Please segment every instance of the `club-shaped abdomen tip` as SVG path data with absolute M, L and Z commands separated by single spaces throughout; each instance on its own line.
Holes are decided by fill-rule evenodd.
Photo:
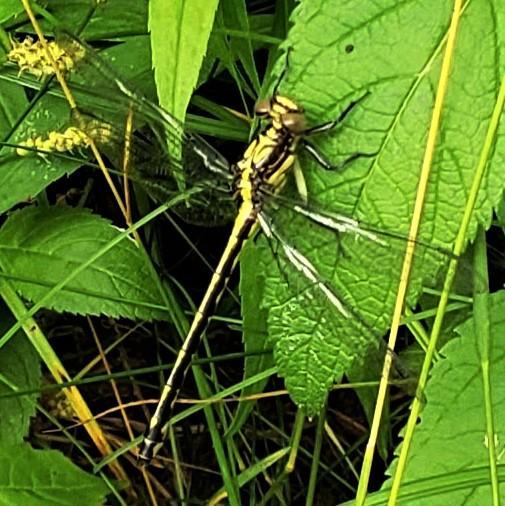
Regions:
M 148 466 L 151 462 L 157 450 L 160 443 L 152 440 L 146 437 L 145 437 L 143 441 L 139 452 L 138 453 L 137 458 L 142 467 Z

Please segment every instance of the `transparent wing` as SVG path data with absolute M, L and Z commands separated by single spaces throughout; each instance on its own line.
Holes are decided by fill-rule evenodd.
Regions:
M 115 119 L 114 124 L 121 124 L 126 111 L 133 110 L 137 122 L 148 124 L 155 136 L 168 147 L 174 165 L 173 170 L 177 171 L 184 160 L 183 156 L 190 152 L 199 157 L 204 166 L 209 170 L 226 178 L 231 176 L 230 164 L 223 156 L 201 137 L 188 131 L 182 123 L 165 110 L 154 103 L 122 79 L 109 64 L 102 59 L 95 50 L 68 32 L 59 30 L 56 39 L 58 43 L 75 61 L 76 72 L 70 74 L 70 79 L 77 96 L 77 101 L 83 109 L 90 98 L 93 114 L 101 113 Z
M 57 40 L 67 53 L 75 55 L 76 71 L 70 80 L 76 93 L 77 101 L 83 109 L 91 98 L 90 108 L 95 116 L 99 114 L 103 120 L 112 122 L 119 126 L 126 125 L 126 114 L 133 114 L 136 134 L 132 142 L 133 162 L 133 175 L 150 187 L 150 193 L 161 196 L 171 180 L 171 190 L 199 186 L 203 190 L 189 209 L 180 205 L 179 212 L 188 221 L 202 223 L 221 223 L 229 220 L 234 213 L 235 207 L 230 194 L 230 187 L 232 176 L 230 165 L 224 157 L 201 137 L 186 130 L 183 124 L 166 111 L 135 90 L 127 83 L 91 48 L 67 32 L 60 31 L 57 35 Z M 94 91 L 90 98 L 86 90 Z M 209 210 L 219 210 L 211 216 Z
M 382 338 L 390 323 L 407 242 L 403 236 L 366 227 L 345 216 L 321 211 L 296 203 L 286 197 L 269 195 L 262 220 L 262 228 L 267 239 L 258 245 L 266 278 L 262 306 L 268 309 L 268 330 L 279 370 L 295 400 L 311 414 L 319 412 L 331 385 L 358 363 L 363 363 L 370 351 L 386 353 Z M 426 244 L 415 243 L 416 252 L 408 301 L 413 304 L 419 294 L 423 279 L 432 278 L 447 266 L 451 256 L 446 250 Z
M 235 209 L 229 192 L 232 176 L 229 164 L 213 147 L 202 138 L 185 130 L 182 123 L 127 84 L 93 49 L 67 32 L 59 31 L 55 39 L 58 47 L 72 63 L 64 74 L 77 104 L 77 110 L 72 111 L 71 118 L 65 123 L 55 124 L 51 129 L 42 121 L 39 129 L 37 120 L 30 121 L 30 127 L 15 138 L 29 149 L 44 153 L 45 161 L 52 155 L 74 156 L 84 152 L 88 146 L 85 142 L 79 143 L 75 138 L 75 130 L 80 130 L 93 139 L 112 166 L 121 172 L 125 153 L 125 142 L 129 142 L 129 177 L 142 184 L 151 195 L 159 201 L 182 189 L 200 187 L 201 191 L 191 210 L 181 206 L 179 210 L 188 221 L 199 221 L 221 222 L 229 220 Z M 220 218 L 204 219 L 211 209 L 219 208 Z M 50 93 L 58 93 L 58 85 L 54 82 Z M 127 126 L 130 119 L 133 125 L 131 132 Z M 52 104 L 46 108 L 52 115 Z M 48 97 L 53 103 L 55 97 Z

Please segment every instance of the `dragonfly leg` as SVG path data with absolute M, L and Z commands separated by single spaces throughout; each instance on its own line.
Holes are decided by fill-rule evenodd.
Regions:
M 349 104 L 340 114 L 336 119 L 322 124 L 311 127 L 306 130 L 303 135 L 306 136 L 313 135 L 326 132 L 336 127 L 345 120 L 348 115 L 355 107 L 357 105 L 367 97 L 370 95 L 371 91 L 366 91 L 362 96 L 355 100 L 349 103 Z
M 289 66 L 289 57 L 292 50 L 292 47 L 288 47 L 286 51 L 285 61 L 281 71 L 278 78 L 277 79 L 273 89 L 272 96 L 276 96 L 278 92 L 278 89 L 280 85 L 284 79 L 287 73 Z
M 359 158 L 369 158 L 373 157 L 378 153 L 369 153 L 357 152 L 352 154 L 345 159 L 341 162 L 337 164 L 333 164 L 319 151 L 310 143 L 306 140 L 302 140 L 302 144 L 304 148 L 323 169 L 328 170 L 334 171 L 338 171 L 342 169 L 350 163 Z

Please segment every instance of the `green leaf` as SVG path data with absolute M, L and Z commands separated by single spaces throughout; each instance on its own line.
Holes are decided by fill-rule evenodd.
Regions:
M 502 199 L 499 204 L 497 210 L 496 208 L 496 213 L 498 222 L 503 229 L 505 226 L 505 199 Z
M 253 55 L 253 46 L 252 41 L 246 38 L 236 37 L 231 37 L 229 44 L 230 53 L 229 58 L 240 61 L 255 92 L 258 93 L 260 88 L 260 83 Z M 231 27 L 242 31 L 247 36 L 250 32 L 249 19 L 247 15 L 246 5 L 244 0 L 240 0 L 232 2 L 223 2 L 221 5 L 224 29 Z
M 14 83 L 0 82 L 0 134 L 4 139 L 6 135 L 8 135 L 17 116 L 27 105 L 26 97 L 22 89 Z
M 217 0 L 196 0 L 190 3 L 181 0 L 155 0 L 150 2 L 149 17 L 149 27 L 151 34 L 153 61 L 156 82 L 161 105 L 179 119 L 184 120 L 187 106 L 198 79 L 200 69 L 206 50 L 213 23 L 215 13 L 218 4 Z
M 10 217 L 0 231 L 0 261 L 4 274 L 9 276 L 17 290 L 25 297 L 33 301 L 38 301 L 54 286 L 62 281 L 119 235 L 121 231 L 106 220 L 92 214 L 88 210 L 59 207 L 47 208 L 30 207 L 17 212 Z M 131 239 L 125 239 L 111 248 L 69 281 L 62 290 L 52 296 L 45 306 L 58 311 L 67 311 L 79 314 L 103 314 L 115 317 L 126 317 L 134 319 L 166 319 L 167 313 L 159 304 L 161 298 L 144 254 Z
M 0 505 L 5 506 L 19 505 L 28 506 L 72 506 L 77 503 L 81 506 L 96 506 L 104 503 L 106 494 L 108 490 L 103 481 L 83 471 L 73 464 L 60 453 L 52 450 L 35 450 L 24 444 L 0 447 Z
M 26 156 L 19 156 L 12 147 L 2 147 L 2 160 L 0 164 L 0 212 L 4 212 L 19 203 L 33 198 L 52 182 L 76 169 L 81 163 L 76 161 L 60 159 L 56 163 L 52 163 L 46 158 L 30 154 Z M 15 144 L 33 137 L 61 128 L 68 123 L 69 116 L 68 108 L 59 98 L 47 96 L 40 100 L 22 122 L 8 142 Z M 16 111 L 10 115 L 11 126 L 16 123 L 15 118 L 23 114 L 22 106 L 27 109 L 28 103 L 20 104 Z
M 432 490 L 437 492 L 434 497 L 425 489 L 419 495 L 410 497 L 408 505 L 473 505 L 492 504 L 488 475 L 484 475 L 479 482 L 464 487 L 465 472 L 475 468 L 488 466 L 489 453 L 485 443 L 486 423 L 483 401 L 484 396 L 480 356 L 478 351 L 479 339 L 474 330 L 474 321 L 472 317 L 457 329 L 460 338 L 451 341 L 439 351 L 445 358 L 437 362 L 432 369 L 430 381 L 425 391 L 426 403 L 414 436 L 403 480 L 415 487 L 416 482 L 431 480 Z M 505 353 L 502 344 L 502 337 L 505 332 L 505 292 L 501 291 L 489 297 L 491 346 L 490 357 L 491 390 L 493 399 L 493 412 L 497 442 L 498 463 L 503 463 L 505 456 L 505 442 L 503 438 L 505 431 L 505 407 L 503 400 L 505 393 L 505 369 L 503 365 Z M 457 478 L 445 494 L 436 481 L 443 483 L 447 475 Z M 391 482 L 386 482 L 382 489 L 387 489 Z M 505 487 L 501 485 L 501 495 L 505 494 Z M 461 479 L 458 487 L 458 475 Z
M 130 38 L 132 34 L 145 33 L 147 22 L 147 2 L 140 2 L 136 0 L 108 0 L 104 2 L 96 2 L 94 14 L 86 25 L 80 36 L 87 40 L 94 40 L 111 38 L 115 40 L 122 38 Z M 60 26 L 64 26 L 75 33 L 79 33 L 82 24 L 88 15 L 92 4 L 78 0 L 51 0 L 48 6 L 52 15 L 57 18 Z M 43 28 L 53 29 L 42 23 Z
M 134 89 L 140 91 L 152 100 L 156 100 L 156 94 L 151 63 L 151 54 L 150 39 L 148 35 L 129 36 L 123 43 L 122 43 L 100 52 L 100 56 L 116 68 L 120 70 L 122 78 L 126 79 L 128 83 L 132 83 Z M 90 107 L 92 111 L 93 102 L 90 99 Z
M 5 394 L 9 395 L 15 390 L 28 390 L 40 388 L 40 360 L 36 351 L 25 336 L 23 332 L 19 331 L 2 349 L 0 353 L 0 414 L 0 444 L 9 445 L 21 443 L 28 432 L 30 417 L 34 416 L 37 394 L 24 395 L 16 397 L 12 396 L 1 398 Z M 6 308 L 2 305 L 0 335 L 12 325 L 12 316 L 8 314 Z
M 24 12 L 21 2 L 18 0 L 2 0 L 0 7 L 0 23 L 3 24 L 14 18 Z
M 51 183 L 72 172 L 84 164 L 78 153 L 66 153 L 67 157 L 75 156 L 76 160 L 35 155 L 19 156 L 12 147 L 4 147 L 1 152 L 2 156 L 0 167 L 0 213 L 19 203 L 34 198 Z M 59 90 L 51 90 L 56 96 L 43 95 L 26 117 L 22 117 L 28 110 L 28 103 L 19 85 L 15 96 L 12 83 L 1 83 L 3 91 L 0 102 L 3 107 L 6 120 L 1 126 L 5 133 L 4 139 L 13 144 L 38 136 L 47 137 L 48 133 L 54 131 L 62 131 L 72 123 L 68 106 Z M 132 81 L 143 92 L 153 98 L 155 93 L 150 64 L 149 40 L 147 36 L 129 37 L 125 42 L 100 53 L 104 59 L 115 62 L 122 70 L 127 79 Z M 78 94 L 80 108 L 86 111 L 93 111 L 96 98 L 89 92 Z M 88 89 L 94 90 L 93 84 L 98 87 L 98 83 L 89 83 Z M 10 136 L 10 129 L 19 123 L 14 133 Z M 37 83 L 31 86 L 39 87 Z
M 294 24 L 285 47 L 291 48 L 288 70 L 279 91 L 304 105 L 310 124 L 318 124 L 337 118 L 350 102 L 370 93 L 353 109 L 339 129 L 310 139 L 335 165 L 357 152 L 373 154 L 370 158 L 359 158 L 340 171 L 324 171 L 305 155 L 301 160 L 306 175 L 310 204 L 319 209 L 347 214 L 381 230 L 406 234 L 409 227 L 439 73 L 453 4 L 433 0 L 404 3 L 363 1 L 358 10 L 352 1 L 301 1 L 291 18 Z M 347 319 L 284 265 L 280 272 L 265 243 L 257 245 L 267 277 L 262 307 L 269 309 L 269 329 L 278 367 L 294 400 L 313 414 L 321 409 L 327 390 L 354 362 L 363 358 L 370 347 L 389 325 L 402 261 L 399 246 L 388 248 L 349 235 L 338 237 L 282 211 L 276 214 L 275 223 L 292 245 L 309 258 L 354 315 Z M 420 235 L 423 242 L 450 247 L 456 233 L 494 104 L 500 77 L 504 72 L 502 17 L 497 25 L 499 2 L 475 1 L 470 3 L 463 14 L 449 86 Z M 469 240 L 475 235 L 477 221 L 489 225 L 493 207 L 499 202 L 504 185 L 503 166 L 505 159 L 504 128 L 502 124 L 470 229 Z M 423 283 L 430 285 L 443 260 L 429 248 L 418 248 L 409 296 L 409 304 L 414 304 Z

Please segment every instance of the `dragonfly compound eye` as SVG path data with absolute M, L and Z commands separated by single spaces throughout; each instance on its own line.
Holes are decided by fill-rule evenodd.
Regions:
M 306 125 L 304 116 L 302 112 L 288 112 L 281 115 L 281 122 L 284 128 L 296 135 L 300 135 L 304 133 L 306 129 Z
M 270 115 L 271 111 L 271 102 L 269 99 L 265 99 L 257 102 L 255 106 L 255 115 L 259 117 L 265 117 Z

